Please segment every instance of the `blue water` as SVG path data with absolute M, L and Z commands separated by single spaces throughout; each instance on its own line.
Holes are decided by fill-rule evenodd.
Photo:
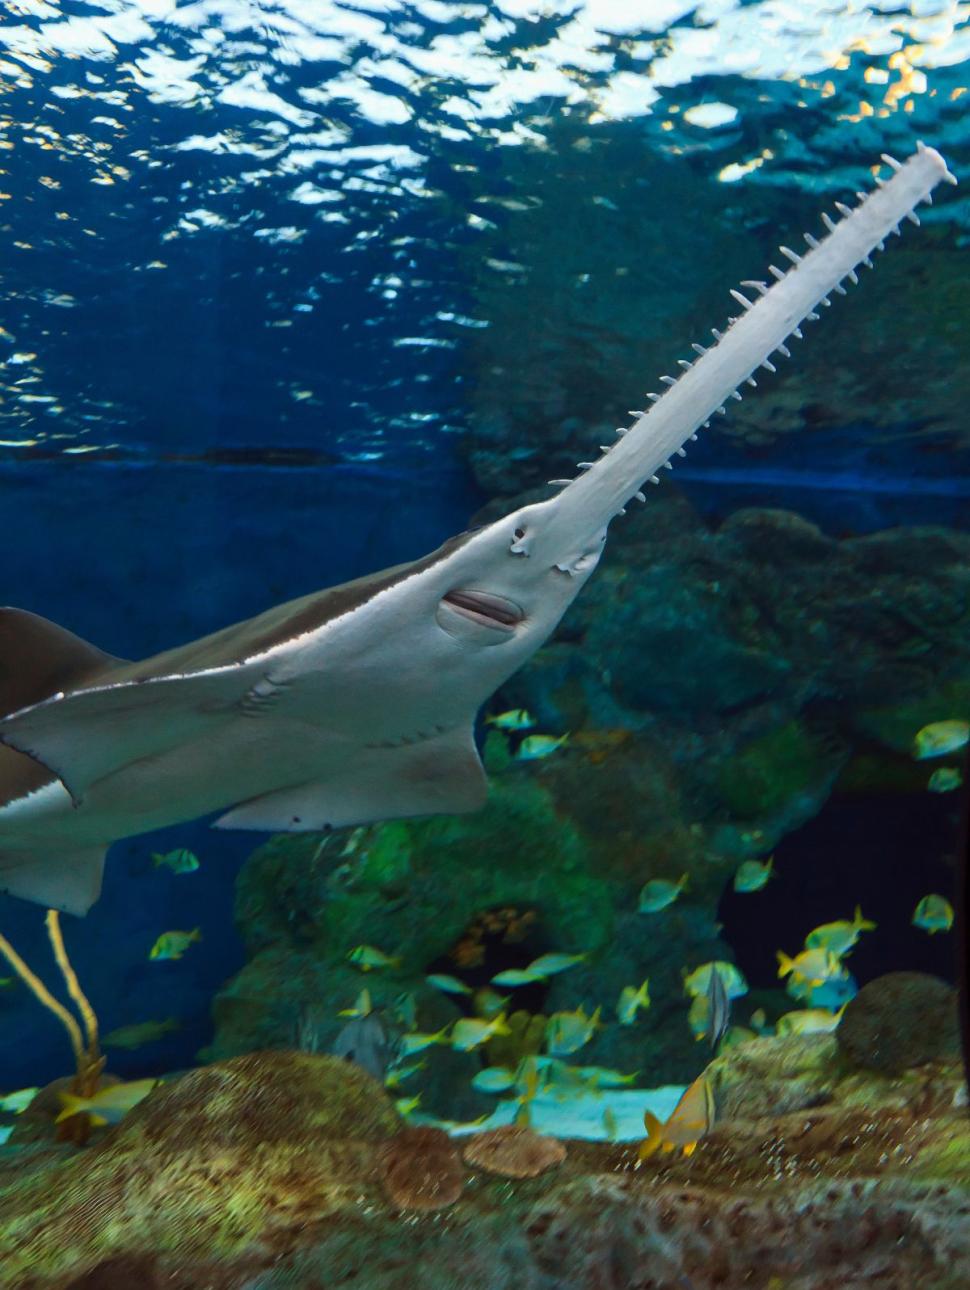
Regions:
M 0 23 L 0 246 L 0 485 L 7 536 L 0 571 L 4 601 L 48 616 L 122 657 L 144 656 L 313 589 L 420 555 L 460 529 L 486 500 L 548 479 L 549 433 L 574 460 L 658 372 L 640 369 L 641 303 L 662 339 L 668 315 L 691 321 L 681 347 L 724 316 L 727 287 L 770 257 L 778 228 L 812 228 L 823 204 L 870 181 L 869 167 L 883 150 L 908 155 L 917 136 L 942 150 L 957 175 L 970 177 L 967 19 L 919 56 L 916 18 L 893 4 L 793 16 L 767 40 L 768 5 L 668 5 L 653 27 L 636 27 L 621 4 L 582 2 L 557 17 L 527 3 L 470 4 L 397 0 L 186 3 L 167 9 L 125 0 L 12 5 Z M 111 1058 L 120 1075 L 187 1065 L 209 1037 L 211 995 L 244 961 L 232 924 L 232 880 L 254 841 L 187 825 L 113 848 L 102 901 L 65 936 L 105 1029 L 153 1016 L 180 1015 L 185 1027 L 153 1049 Z M 715 432 L 697 447 L 678 484 L 712 525 L 742 505 L 788 506 L 838 536 L 915 523 L 970 526 L 970 438 L 956 421 L 925 424 L 873 406 L 870 420 L 758 445 Z M 45 1082 L 65 1068 L 64 1035 L 22 992 L 0 993 L 0 1089 Z M 938 289 L 970 231 L 966 182 L 925 213 Z M 49 967 L 39 909 L 0 898 L 0 927 L 31 961 Z M 543 249 L 557 229 L 588 267 L 596 298 L 574 307 L 558 296 L 559 251 Z M 925 83 L 884 105 L 885 84 L 865 79 L 896 48 L 908 49 Z M 148 964 L 147 951 L 159 930 L 199 923 L 205 939 L 181 964 Z M 191 880 L 153 872 L 149 853 L 177 845 L 197 848 L 204 866 Z M 691 108 L 726 103 L 737 115 L 716 128 L 690 122 Z M 948 336 L 965 367 L 970 322 L 955 302 Z M 834 59 L 864 34 L 881 53 Z M 900 350 L 920 331 L 920 318 L 897 319 Z M 526 374 L 500 368 L 522 345 L 532 357 Z M 553 391 L 553 372 L 575 375 Z

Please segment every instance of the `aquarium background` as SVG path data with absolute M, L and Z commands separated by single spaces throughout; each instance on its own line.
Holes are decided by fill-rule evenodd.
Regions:
M 485 4 L 326 0 L 51 3 L 8 4 L 0 29 L 0 484 L 8 538 L 1 564 L 4 602 L 36 611 L 123 657 L 143 657 L 317 588 L 412 558 L 571 470 L 732 307 L 727 291 L 819 225 L 819 213 L 889 173 L 879 154 L 909 155 L 919 138 L 942 151 L 962 186 L 943 189 L 771 377 L 709 430 L 644 509 L 617 522 L 602 566 L 549 645 L 493 700 L 491 715 L 522 706 L 568 745 L 536 763 L 515 760 L 519 738 L 480 727 L 494 795 L 480 816 L 379 827 L 358 838 L 274 840 L 187 824 L 112 847 L 101 900 L 85 920 L 65 920 L 65 940 L 104 1029 L 175 1016 L 181 1028 L 144 1047 L 108 1051 L 111 1071 L 134 1078 L 258 1048 L 310 1042 L 327 1051 L 362 984 L 388 1009 L 413 998 L 413 1025 L 430 1031 L 462 1015 L 462 1003 L 426 985 L 427 972 L 459 972 L 474 987 L 542 952 L 587 953 L 586 962 L 514 1000 L 524 1014 L 602 1005 L 611 1022 L 584 1049 L 584 1060 L 638 1072 L 643 1086 L 687 1083 L 709 1058 L 689 1029 L 682 974 L 711 959 L 734 960 L 751 986 L 734 1016 L 785 1011 L 775 951 L 793 952 L 814 925 L 862 911 L 879 925 L 850 958 L 857 983 L 903 968 L 954 979 L 954 938 L 911 927 L 912 907 L 927 891 L 952 895 L 959 792 L 927 792 L 931 764 L 911 758 L 912 737 L 925 723 L 970 715 L 970 561 L 968 68 L 970 23 L 956 4 L 576 3 L 559 15 L 522 0 Z M 18 984 L 0 991 L 0 1091 L 44 1083 L 70 1068 L 64 1033 Z M 413 1086 L 436 1114 L 473 1117 L 495 1104 L 469 1087 L 484 1058 L 440 1050 Z M 53 985 L 54 973 L 39 908 L 0 897 L 0 929 Z M 653 1004 L 630 1029 L 611 1018 L 618 991 L 649 976 Z M 637 913 L 643 883 L 690 874 L 689 885 L 665 912 Z M 730 890 L 737 864 L 774 853 L 776 876 L 757 894 Z M 200 927 L 203 939 L 176 962 L 148 960 L 160 932 Z M 361 976 L 346 957 L 362 941 L 403 959 L 398 970 Z M 150 858 L 178 846 L 199 854 L 199 872 L 175 875 Z

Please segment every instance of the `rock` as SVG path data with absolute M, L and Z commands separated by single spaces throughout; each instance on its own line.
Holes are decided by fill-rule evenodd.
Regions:
M 401 1131 L 381 1149 L 378 1166 L 383 1187 L 391 1203 L 401 1209 L 427 1212 L 448 1207 L 458 1200 L 462 1189 L 463 1171 L 459 1154 L 446 1133 L 436 1128 L 420 1127 Z
M 567 1155 L 565 1146 L 554 1137 L 537 1133 L 527 1126 L 508 1125 L 483 1133 L 472 1135 L 465 1143 L 462 1154 L 466 1164 L 503 1177 L 517 1179 L 532 1178 L 562 1164 Z
M 416 1285 L 427 1290 L 517 1290 L 579 1290 L 647 1284 L 658 1290 L 711 1290 L 742 1283 L 754 1290 L 858 1290 L 875 1283 L 890 1290 L 962 1290 L 970 1281 L 970 1122 L 953 1100 L 961 1078 L 957 1065 L 923 1070 L 901 1102 L 895 1095 L 908 1081 L 873 1075 L 864 1104 L 841 1104 L 838 1082 L 829 1105 L 755 1119 L 719 1120 L 690 1157 L 669 1156 L 637 1164 L 637 1144 L 555 1143 L 556 1168 L 521 1168 L 522 1131 L 480 1135 L 511 1147 L 518 1178 L 476 1171 L 462 1192 L 456 1145 L 436 1129 L 402 1129 L 383 1091 L 366 1076 L 332 1058 L 260 1052 L 192 1072 L 153 1093 L 92 1148 L 0 1147 L 0 1290 L 197 1290 L 201 1285 L 220 1290 L 397 1290 Z M 775 1067 L 794 1076 L 807 1068 L 788 1041 L 775 1041 Z M 766 1051 L 751 1043 L 751 1077 L 771 1070 Z M 823 1066 L 819 1045 L 806 1044 L 810 1068 Z
M 878 1071 L 894 1073 L 935 1061 L 953 1058 L 959 1054 L 960 1046 L 956 990 L 938 978 L 920 972 L 892 972 L 868 982 L 847 1006 L 836 1033 L 839 1048 L 855 1065 Z

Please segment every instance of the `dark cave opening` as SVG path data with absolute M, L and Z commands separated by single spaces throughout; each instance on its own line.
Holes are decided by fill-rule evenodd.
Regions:
M 456 977 L 476 992 L 487 987 L 508 998 L 505 1010 L 507 1014 L 517 1011 L 542 1013 L 548 991 L 548 983 L 540 982 L 514 988 L 492 985 L 492 977 L 507 969 L 522 969 L 551 948 L 535 909 L 501 904 L 479 912 L 447 953 L 437 958 L 425 968 L 428 975 L 445 974 Z M 476 1013 L 474 995 L 452 995 L 453 1000 L 468 1014 Z
M 775 851 L 775 875 L 756 893 L 736 893 L 729 884 L 719 903 L 718 916 L 741 969 L 754 989 L 778 988 L 776 950 L 796 954 L 808 932 L 822 923 L 851 918 L 857 905 L 878 927 L 864 934 L 844 961 L 860 985 L 891 970 L 926 971 L 953 983 L 956 975 L 956 931 L 931 935 L 910 923 L 919 898 L 933 891 L 955 903 L 959 795 L 918 794 L 836 794 L 816 818 L 781 841 Z

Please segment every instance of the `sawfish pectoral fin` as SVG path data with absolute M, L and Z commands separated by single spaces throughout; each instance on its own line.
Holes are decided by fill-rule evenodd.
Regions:
M 0 848 L 0 891 L 44 906 L 79 916 L 85 915 L 100 895 L 106 850 L 103 845 L 72 850 L 60 850 L 56 846 L 33 850 Z
M 130 681 L 58 695 L 0 720 L 0 741 L 44 764 L 63 782 L 77 805 L 92 784 L 132 763 L 168 750 L 212 730 L 220 721 L 234 716 L 239 699 L 251 681 L 241 678 L 241 668 L 230 668 L 204 673 Z
M 487 795 L 487 780 L 469 727 L 414 744 L 389 748 L 361 748 L 345 767 L 323 780 L 274 791 L 239 804 L 214 822 L 217 828 L 292 832 L 313 831 L 421 815 L 468 812 L 481 808 Z

